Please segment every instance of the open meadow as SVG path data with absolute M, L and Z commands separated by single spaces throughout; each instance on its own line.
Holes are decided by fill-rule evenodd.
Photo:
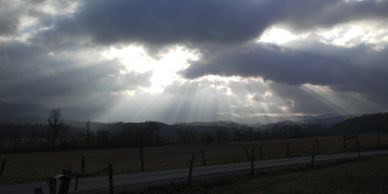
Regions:
M 209 179 L 205 181 L 199 181 L 195 183 L 189 188 L 184 184 L 168 184 L 159 186 L 155 186 L 143 189 L 122 192 L 119 194 L 135 194 L 139 193 L 146 194 L 180 193 L 192 194 L 201 193 L 215 193 L 234 194 L 238 193 L 255 194 L 270 194 L 274 193 L 281 194 L 314 194 L 318 193 L 345 194 L 365 194 L 369 193 L 378 194 L 384 194 L 388 193 L 388 186 L 386 182 L 388 179 L 388 156 L 370 158 L 363 160 L 320 165 L 313 169 L 309 168 L 298 168 L 285 170 L 257 173 L 254 178 L 244 175 L 239 175 L 220 177 Z
M 203 166 L 201 154 L 201 150 L 203 150 L 207 166 L 208 165 L 243 162 L 248 160 L 245 150 L 245 146 L 249 152 L 252 148 L 256 150 L 255 159 L 260 160 L 259 144 L 262 145 L 264 159 L 268 159 L 283 158 L 287 156 L 287 143 L 289 143 L 289 157 L 297 156 L 310 155 L 312 151 L 312 144 L 319 142 L 319 146 L 320 154 L 338 153 L 357 149 L 354 139 L 347 140 L 347 149 L 344 149 L 343 136 L 327 136 L 312 138 L 271 140 L 252 142 L 237 142 L 217 144 L 204 144 L 172 145 L 156 147 L 143 147 L 145 171 L 153 171 L 182 168 L 188 167 L 191 155 L 196 154 L 195 166 Z M 2 178 L 0 180 L 3 183 L 15 183 L 28 182 L 47 179 L 46 178 L 61 173 L 63 169 L 67 169 L 77 172 L 81 172 L 81 158 L 85 157 L 85 173 L 91 176 L 104 175 L 107 173 L 101 169 L 106 168 L 109 163 L 112 163 L 114 168 L 114 174 L 123 174 L 136 172 L 140 172 L 140 167 L 139 148 L 127 148 L 123 149 L 111 149 L 47 152 L 18 153 L 10 154 L 1 154 L 0 159 L 6 157 L 7 159 Z M 376 134 L 359 135 L 360 144 L 362 150 L 371 149 L 375 149 L 382 146 L 388 145 L 388 135 L 384 134 L 380 134 L 380 146 L 378 143 Z

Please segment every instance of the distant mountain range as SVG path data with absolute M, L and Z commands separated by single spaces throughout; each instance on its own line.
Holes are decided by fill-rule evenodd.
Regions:
M 388 119 L 388 113 L 377 113 L 366 115 L 330 115 L 298 117 L 291 119 L 288 117 L 279 117 L 263 116 L 267 122 L 249 123 L 241 123 L 229 121 L 198 122 L 194 122 L 171 124 L 167 124 L 160 122 L 151 121 L 147 122 L 118 122 L 106 123 L 95 121 L 90 122 L 90 131 L 97 131 L 106 130 L 113 134 L 119 134 L 124 133 L 129 129 L 141 129 L 150 128 L 157 129 L 157 133 L 163 137 L 172 138 L 181 135 L 189 137 L 191 132 L 198 134 L 205 134 L 210 132 L 237 130 L 245 131 L 249 130 L 260 131 L 270 131 L 274 129 L 279 130 L 285 133 L 289 130 L 295 132 L 306 132 L 307 129 L 315 129 L 320 130 L 320 133 L 325 134 L 331 130 L 336 133 L 341 134 L 377 131 L 385 130 Z M 0 134 L 29 134 L 30 128 L 22 128 L 26 122 L 30 124 L 37 123 L 47 124 L 47 120 L 50 109 L 32 104 L 26 104 L 8 103 L 0 101 L 0 126 L 4 126 L 0 130 Z M 93 117 L 99 111 L 96 109 L 84 109 L 76 107 L 62 107 L 61 110 L 66 124 L 75 132 L 86 129 L 86 120 Z M 9 124 L 20 124 L 18 130 L 9 127 Z
M 329 126 L 353 117 L 356 115 L 333 115 L 311 116 L 286 117 L 278 116 L 279 117 L 271 116 L 264 116 L 266 115 L 247 119 L 248 121 L 257 120 L 257 123 L 245 122 L 242 120 L 239 122 L 225 121 L 203 122 L 180 123 L 176 125 L 202 126 L 237 127 L 242 126 L 259 127 L 263 125 L 268 125 L 286 121 L 304 124 L 319 124 L 325 126 Z M 0 122 L 19 122 L 42 123 L 46 123 L 50 109 L 33 104 L 25 104 L 11 103 L 0 101 Z M 84 109 L 77 107 L 62 107 L 61 110 L 66 121 L 76 123 L 72 121 L 85 121 L 89 118 L 94 118 L 102 110 L 94 109 Z
M 314 118 L 307 119 L 302 121 L 302 123 L 309 124 L 320 124 L 324 126 L 329 126 L 334 124 L 339 123 L 348 119 L 353 118 L 358 116 L 356 115 L 324 115 L 326 116 L 321 116 Z
M 66 129 L 62 138 L 69 139 L 73 142 L 79 142 L 75 145 L 82 145 L 85 143 L 81 137 L 85 137 L 87 127 L 92 132 L 93 148 L 102 148 L 123 147 L 144 145 L 148 146 L 168 144 L 199 143 L 212 142 L 216 143 L 238 141 L 248 141 L 270 139 L 295 138 L 300 138 L 316 136 L 357 134 L 364 133 L 387 132 L 388 113 L 378 113 L 353 117 L 349 116 L 342 116 L 328 115 L 317 117 L 307 117 L 303 121 L 300 116 L 298 121 L 290 120 L 285 120 L 266 124 L 262 123 L 251 125 L 228 121 L 198 122 L 171 124 L 153 121 L 139 122 L 118 122 L 106 123 L 93 121 L 86 123 L 87 117 L 94 113 L 90 110 L 86 110 L 74 107 L 61 109 L 65 119 Z M 28 104 L 15 104 L 0 102 L 0 137 L 17 142 L 16 138 L 47 138 L 47 132 L 50 128 L 47 125 L 47 120 L 49 109 L 34 105 Z M 27 145 L 25 149 L 29 150 L 34 149 Z M 36 149 L 42 149 L 39 145 Z

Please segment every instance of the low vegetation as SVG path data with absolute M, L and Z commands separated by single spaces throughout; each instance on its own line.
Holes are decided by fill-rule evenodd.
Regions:
M 204 150 L 204 154 L 208 165 L 229 163 L 244 162 L 248 160 L 245 152 L 245 148 L 258 150 L 259 144 L 262 144 L 264 159 L 285 158 L 287 142 L 289 141 L 290 157 L 307 155 L 311 155 L 312 144 L 318 140 L 320 145 L 320 154 L 337 153 L 356 149 L 354 140 L 347 140 L 347 149 L 344 149 L 343 140 L 343 136 L 328 136 L 326 137 L 312 138 L 290 139 L 258 141 L 250 142 L 237 142 L 225 143 L 173 145 L 166 146 L 144 147 L 144 155 L 145 171 L 151 171 L 181 168 L 188 168 L 190 157 L 192 153 L 197 154 L 196 166 L 201 166 L 200 150 Z M 6 156 L 7 162 L 1 182 L 10 183 L 16 183 L 43 180 L 51 176 L 61 173 L 62 169 L 69 169 L 75 172 L 81 172 L 81 159 L 84 155 L 86 163 L 86 173 L 92 176 L 99 175 L 106 175 L 106 172 L 97 172 L 106 167 L 109 163 L 113 163 L 116 174 L 140 172 L 139 148 L 124 148 L 119 149 L 82 150 L 74 151 L 38 152 L 5 154 L 0 155 L 0 159 Z M 376 148 L 378 145 L 375 134 L 361 135 L 359 137 L 361 144 L 363 150 Z M 382 133 L 381 138 L 380 146 L 384 146 L 388 144 L 388 135 Z M 260 155 L 255 155 L 258 161 Z
M 207 165 L 243 162 L 248 160 L 249 150 L 255 149 L 259 160 L 259 145 L 262 145 L 264 159 L 273 159 L 278 158 L 309 155 L 312 149 L 312 144 L 316 143 L 319 150 L 318 154 L 338 153 L 356 149 L 355 138 L 345 138 L 347 144 L 344 144 L 344 135 L 351 135 L 351 137 L 357 137 L 361 144 L 361 150 L 374 149 L 388 144 L 388 137 L 384 123 L 388 117 L 388 113 L 362 116 L 350 119 L 328 128 L 322 128 L 316 125 L 303 125 L 292 123 L 280 123 L 256 128 L 227 122 L 201 123 L 170 125 L 155 122 L 135 123 L 122 123 L 106 124 L 87 122 L 74 123 L 65 125 L 59 113 L 56 120 L 61 121 L 54 125 L 52 113 L 49 118 L 51 125 L 39 124 L 0 124 L 0 162 L 4 157 L 7 161 L 0 181 L 4 183 L 16 183 L 42 180 L 60 173 L 64 169 L 68 169 L 74 172 L 81 172 L 81 158 L 85 158 L 86 164 L 85 175 L 91 176 L 106 175 L 102 170 L 111 162 L 114 166 L 114 174 L 120 174 L 140 172 L 140 166 L 139 148 L 143 146 L 145 171 L 152 171 L 182 168 L 187 168 L 192 153 L 197 154 L 196 166 L 202 165 L 200 157 L 203 150 Z M 287 145 L 289 145 L 289 154 L 287 154 Z M 371 130 L 364 130 L 369 126 Z
M 259 173 L 252 179 L 247 176 L 240 175 L 236 176 L 231 176 L 220 178 L 214 178 L 209 180 L 196 182 L 190 189 L 184 184 L 171 184 L 160 186 L 151 187 L 140 191 L 130 191 L 120 193 L 122 194 L 131 194 L 142 193 L 146 194 L 177 193 L 195 194 L 200 193 L 213 193 L 234 194 L 247 193 L 264 194 L 268 193 L 287 194 L 315 194 L 319 193 L 344 194 L 383 194 L 388 193 L 388 186 L 386 182 L 388 179 L 388 157 L 378 157 L 376 158 L 332 165 L 320 166 L 316 169 L 300 168 L 286 171 L 282 171 L 267 173 Z
M 323 136 L 344 135 L 367 133 L 387 133 L 386 122 L 388 119 L 388 113 L 382 113 L 362 116 L 346 120 L 331 126 L 325 126 L 317 124 L 292 122 L 283 122 L 267 125 L 248 126 L 230 122 L 192 123 L 169 125 L 162 123 L 150 121 L 142 123 L 110 123 L 110 124 L 90 122 L 73 122 L 69 121 L 65 123 L 66 118 L 62 118 L 59 110 L 51 110 L 48 121 L 53 121 L 53 112 L 57 111 L 60 118 L 54 118 L 61 122 L 54 124 L 53 122 L 43 123 L 0 123 L 0 153 L 11 152 L 51 151 L 66 150 L 96 149 L 111 148 L 127 148 L 143 146 L 156 146 L 176 144 L 200 144 L 237 142 L 250 141 L 258 141 L 279 139 L 300 138 Z

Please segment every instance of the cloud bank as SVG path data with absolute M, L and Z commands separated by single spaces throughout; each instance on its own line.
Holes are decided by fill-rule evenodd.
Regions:
M 160 101 L 157 106 L 144 111 L 145 115 L 153 113 L 156 119 L 167 120 L 171 122 L 197 120 L 202 119 L 193 115 L 208 112 L 207 119 L 229 119 L 225 115 L 242 118 L 262 114 L 320 114 L 334 112 L 341 113 L 383 111 L 388 109 L 386 76 L 388 72 L 388 30 L 386 26 L 388 19 L 388 1 L 384 0 L 281 0 L 185 0 L 92 0 L 88 1 L 62 0 L 20 0 L 10 1 L 0 0 L 0 100 L 37 103 L 47 106 L 58 106 L 77 105 L 98 106 L 125 103 L 121 111 L 111 110 L 119 115 L 127 109 L 141 109 L 137 104 L 148 104 L 152 101 Z M 263 34 L 273 27 L 280 27 L 296 37 L 292 40 L 283 33 L 272 35 L 272 40 L 258 41 Z M 126 51 L 115 58 L 104 57 L 103 53 L 113 48 Z M 172 53 L 176 47 L 182 48 L 199 56 L 195 59 L 180 53 Z M 145 53 L 134 55 L 128 46 L 143 48 Z M 215 95 L 215 100 L 207 101 L 205 96 L 210 93 Z M 161 91 L 152 91 L 155 85 L 162 86 Z M 161 115 L 175 115 L 178 111 L 176 119 Z M 276 39 L 285 39 L 280 45 Z M 177 111 L 175 102 L 181 102 Z M 343 102 L 343 98 L 352 98 L 347 102 Z

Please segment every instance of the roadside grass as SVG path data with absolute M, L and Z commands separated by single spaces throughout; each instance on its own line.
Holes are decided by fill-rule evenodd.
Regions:
M 321 165 L 314 169 L 304 168 L 296 168 L 291 170 L 287 170 L 271 172 L 259 173 L 252 179 L 247 175 L 227 176 L 219 178 L 214 178 L 204 181 L 196 181 L 190 189 L 184 184 L 169 184 L 161 186 L 150 187 L 142 190 L 122 192 L 119 194 L 133 194 L 142 193 L 146 194 L 177 193 L 193 194 L 202 193 L 206 193 L 210 194 L 214 193 L 237 194 L 247 193 L 264 194 L 268 193 L 285 194 L 367 194 L 384 194 L 388 193 L 388 157 L 377 157 L 359 161 L 355 161 L 332 164 Z
M 44 180 L 49 177 L 61 173 L 62 169 L 69 169 L 75 172 L 80 172 L 81 164 L 81 157 L 85 155 L 86 163 L 86 174 L 90 174 L 94 176 L 107 174 L 106 172 L 92 173 L 107 167 L 109 163 L 113 164 L 115 174 L 122 174 L 140 172 L 139 152 L 138 148 L 124 148 L 119 149 L 84 150 L 74 151 L 50 152 L 23 153 L 7 154 L 0 154 L 0 161 L 3 157 L 7 157 L 7 163 L 2 177 L 0 183 L 9 184 Z M 286 143 L 290 141 L 290 156 L 297 156 L 310 155 L 313 141 L 314 142 L 316 138 L 304 138 L 300 139 L 293 139 L 271 140 L 252 142 L 238 142 L 215 144 L 172 145 L 156 147 L 145 147 L 144 151 L 145 171 L 153 171 L 184 168 L 188 167 L 191 154 L 193 153 L 197 154 L 195 166 L 201 166 L 200 149 L 204 150 L 206 160 L 208 165 L 243 162 L 248 161 L 244 149 L 245 145 L 250 149 L 256 149 L 256 159 L 259 159 L 258 152 L 258 145 L 263 144 L 264 159 L 269 159 L 284 158 L 286 154 Z M 342 136 L 319 137 L 321 154 L 338 153 L 350 150 L 344 150 L 343 145 Z M 369 149 L 376 148 L 377 143 L 375 134 L 360 135 L 361 145 L 363 149 Z M 384 146 L 388 145 L 388 135 L 381 135 L 381 141 Z M 354 150 L 355 146 L 353 141 L 349 141 L 348 148 Z

